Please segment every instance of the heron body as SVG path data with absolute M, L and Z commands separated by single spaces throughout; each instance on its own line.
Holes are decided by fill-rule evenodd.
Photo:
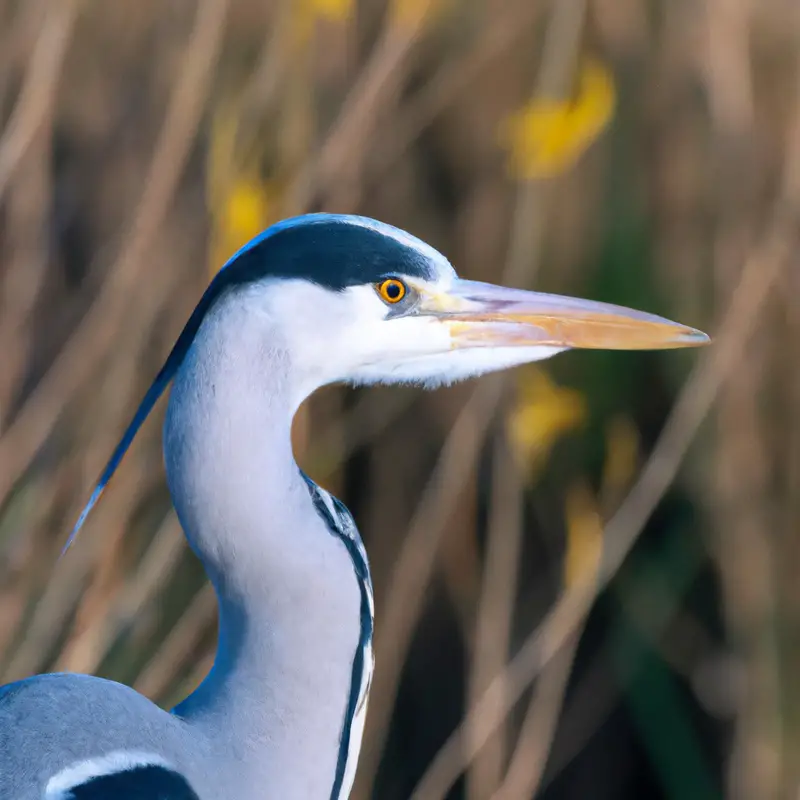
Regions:
M 373 599 L 367 555 L 347 508 L 301 473 L 293 458 L 290 436 L 292 418 L 300 403 L 319 386 L 334 382 L 412 382 L 434 385 L 546 357 L 569 347 L 673 347 L 702 343 L 700 332 L 653 316 L 611 306 L 461 281 L 443 255 L 404 232 L 362 217 L 310 214 L 273 226 L 229 260 L 207 289 L 106 468 L 75 532 L 95 503 L 144 419 L 169 382 L 173 383 L 164 429 L 164 451 L 169 489 L 187 540 L 202 562 L 218 598 L 220 624 L 216 659 L 204 683 L 169 713 L 127 686 L 93 677 L 69 674 L 40 675 L 0 688 L 0 800 L 85 800 L 100 798 L 338 800 L 350 795 L 362 735 L 372 670 Z

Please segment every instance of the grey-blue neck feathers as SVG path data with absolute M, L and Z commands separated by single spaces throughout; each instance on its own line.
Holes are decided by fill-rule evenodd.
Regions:
M 369 574 L 363 547 L 348 513 L 303 476 L 292 457 L 289 432 L 296 399 L 292 389 L 291 357 L 270 321 L 255 307 L 253 294 L 233 293 L 209 313 L 175 379 L 165 423 L 165 460 L 172 499 L 191 546 L 203 562 L 220 599 L 219 651 L 212 671 L 200 688 L 175 709 L 177 714 L 229 746 L 235 757 L 258 765 L 275 789 L 275 780 L 306 781 L 308 797 L 327 791 L 336 799 L 349 788 L 361 733 L 358 727 L 371 671 L 372 608 Z

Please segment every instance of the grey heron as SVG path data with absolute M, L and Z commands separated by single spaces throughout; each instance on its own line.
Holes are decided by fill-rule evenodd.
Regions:
M 90 676 L 57 673 L 32 677 L 0 688 L 0 799 L 5 800 L 85 800 L 100 798 L 340 800 L 350 793 L 362 736 L 372 669 L 373 599 L 368 559 L 348 509 L 304 475 L 293 458 L 290 437 L 291 420 L 300 403 L 318 387 L 335 382 L 442 384 L 541 359 L 569 348 L 653 349 L 699 345 L 709 340 L 702 332 L 656 316 L 608 304 L 506 288 L 459 278 L 446 258 L 427 244 L 394 227 L 359 216 L 312 214 L 275 224 L 233 256 L 210 283 L 116 448 L 72 534 L 74 538 L 157 399 L 172 381 L 163 437 L 168 486 L 181 526 L 216 590 L 220 620 L 216 658 L 212 670 L 196 691 L 169 713 L 125 685 Z

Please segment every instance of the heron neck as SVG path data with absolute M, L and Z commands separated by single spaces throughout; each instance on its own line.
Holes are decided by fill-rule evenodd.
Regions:
M 353 661 L 360 635 L 360 597 L 351 559 L 341 541 L 332 536 L 313 506 L 307 486 L 291 454 L 290 425 L 299 398 L 293 396 L 291 360 L 270 320 L 249 305 L 246 296 L 222 301 L 205 322 L 175 380 L 165 424 L 165 459 L 172 500 L 191 546 L 202 561 L 217 593 L 220 616 L 220 631 L 215 665 L 203 684 L 175 710 L 178 715 L 213 739 L 215 748 L 225 748 L 241 768 L 235 780 L 248 773 L 250 785 L 270 786 L 271 795 L 288 799 L 329 798 L 335 774 L 341 733 L 350 692 Z

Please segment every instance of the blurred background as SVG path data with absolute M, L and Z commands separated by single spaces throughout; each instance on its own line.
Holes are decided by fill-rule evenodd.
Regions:
M 708 330 L 717 342 L 701 352 L 569 353 L 547 363 L 432 393 L 406 388 L 327 388 L 301 409 L 294 430 L 297 459 L 311 476 L 350 505 L 371 556 L 377 608 L 376 673 L 354 798 L 396 800 L 564 798 L 797 798 L 800 793 L 800 370 L 800 275 L 796 253 L 800 188 L 800 5 L 794 0 L 191 0 L 105 3 L 89 0 L 0 0 L 0 683 L 41 671 L 82 670 L 124 681 L 163 704 L 173 703 L 200 682 L 214 657 L 215 600 L 171 510 L 161 464 L 159 406 L 75 547 L 60 561 L 57 555 L 95 477 L 216 268 L 245 241 L 279 218 L 309 210 L 360 212 L 406 228 L 444 252 L 463 276 L 633 305 Z

